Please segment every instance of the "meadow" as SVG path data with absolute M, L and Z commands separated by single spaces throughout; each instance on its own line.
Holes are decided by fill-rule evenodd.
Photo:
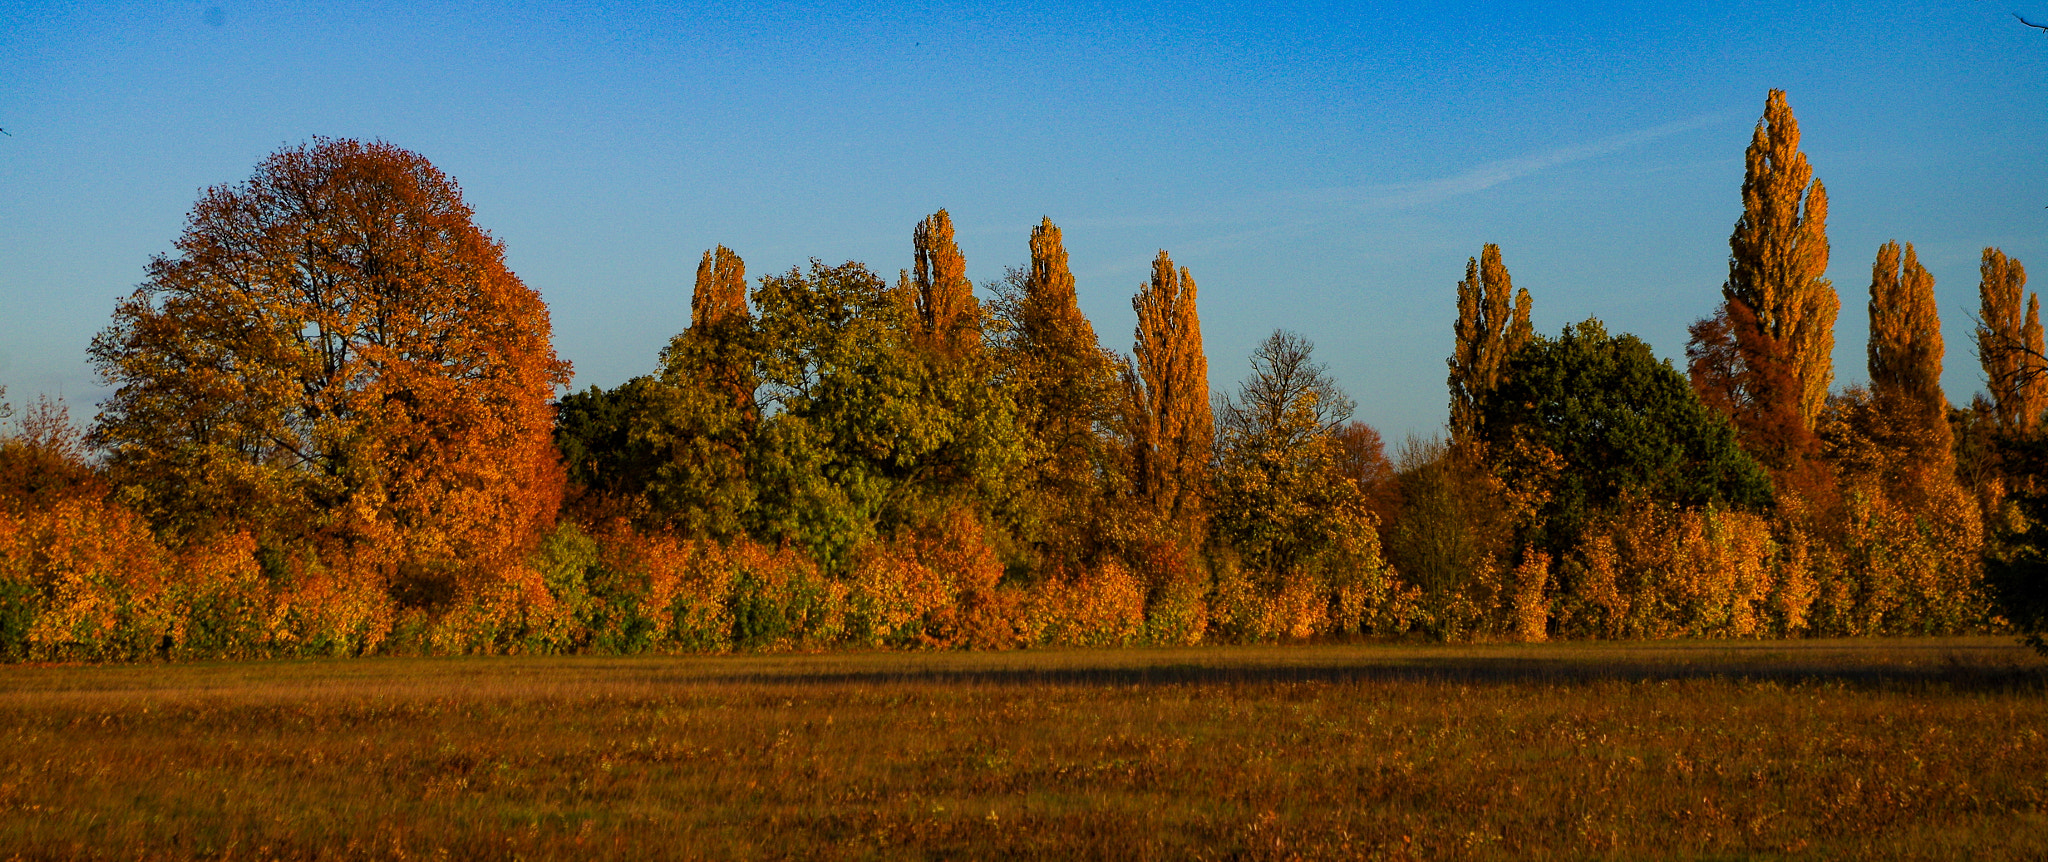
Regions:
M 2048 858 L 2048 660 L 1999 638 L 1456 645 L 1351 644 L 1098 651 L 896 652 L 669 657 L 425 658 L 0 667 L 0 858 L 1379 858 Z

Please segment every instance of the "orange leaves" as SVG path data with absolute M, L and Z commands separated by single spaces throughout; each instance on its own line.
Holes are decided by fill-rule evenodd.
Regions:
M 918 223 L 913 234 L 915 257 L 914 279 L 908 283 L 915 315 L 912 328 L 918 340 L 929 349 L 946 356 L 959 356 L 977 344 L 980 336 L 979 304 L 973 294 L 973 285 L 965 274 L 965 261 L 954 239 L 954 230 L 949 214 L 942 209 Z
M 1454 327 L 1455 339 L 1454 355 L 1448 360 L 1451 397 L 1450 427 L 1454 443 L 1464 444 L 1476 433 L 1478 404 L 1503 381 L 1508 361 L 1534 336 L 1530 321 L 1531 299 L 1526 289 L 1515 291 L 1496 244 L 1487 243 L 1478 259 L 1468 259 L 1467 276 L 1457 285 L 1458 317 Z
M 148 655 L 172 624 L 164 593 L 167 561 L 140 518 L 127 510 L 87 498 L 72 498 L 17 513 L 0 512 L 0 590 L 4 590 L 7 645 L 25 657 L 49 659 L 113 659 Z
M 1155 259 L 1150 280 L 1131 301 L 1138 318 L 1131 367 L 1126 370 L 1127 432 L 1133 449 L 1136 492 L 1157 512 L 1172 522 L 1199 523 L 1215 434 L 1208 387 L 1208 369 L 1196 303 L 1197 287 L 1186 267 L 1177 269 L 1164 249 Z
M 1772 522 L 1760 515 L 1742 512 L 1674 508 L 1633 500 L 1593 527 L 1568 562 L 1574 587 L 1571 604 L 1578 609 L 1559 622 L 1564 632 L 1614 638 L 1709 637 L 1757 637 L 1780 630 L 1772 616 L 1773 601 L 1791 577 L 1785 568 L 1791 561 L 1772 537 Z
M 987 541 L 985 528 L 969 511 L 954 510 L 926 528 L 907 530 L 895 542 L 868 547 L 856 563 L 851 582 L 854 631 L 877 643 L 942 646 L 1009 647 L 1019 644 L 1017 596 L 997 589 L 1004 570 Z
M 1782 366 L 1787 385 L 1771 388 L 1771 396 L 1810 429 L 1824 404 L 1832 378 L 1833 327 L 1841 301 L 1825 276 L 1830 251 L 1826 234 L 1827 196 L 1799 149 L 1800 133 L 1784 92 L 1773 89 L 1746 154 L 1746 170 L 1742 191 L 1744 210 L 1730 238 L 1730 274 L 1723 291 L 1732 312 L 1752 317 L 1755 325 L 1735 327 L 1749 367 Z
M 2026 275 L 2022 265 L 1996 248 L 1985 248 L 1982 255 L 1980 288 L 1981 320 L 1975 332 L 1980 359 L 1985 373 L 1999 431 L 2021 437 L 2032 436 L 2038 429 L 2041 414 L 2048 405 L 2048 356 L 2043 353 L 2043 329 L 2039 319 L 2038 295 L 2025 293 Z
M 101 414 L 98 432 L 110 448 L 113 471 L 162 527 L 177 535 L 253 529 L 265 535 L 305 537 L 316 529 L 343 543 L 396 541 L 410 557 L 499 567 L 529 551 L 559 505 L 560 479 L 551 442 L 549 398 L 568 373 L 550 347 L 547 311 L 539 298 L 504 267 L 502 246 L 476 227 L 456 185 L 418 155 L 385 144 L 318 139 L 270 156 L 246 184 L 211 188 L 195 207 L 175 255 L 154 260 L 148 281 L 118 307 L 112 324 L 93 341 L 92 360 L 117 392 Z

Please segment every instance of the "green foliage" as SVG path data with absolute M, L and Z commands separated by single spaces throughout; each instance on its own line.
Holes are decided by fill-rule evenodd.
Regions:
M 770 541 L 791 540 L 806 548 L 829 571 L 846 571 L 856 548 L 952 499 L 997 500 L 1007 497 L 1020 451 L 1012 404 L 1005 391 L 993 386 L 993 361 L 978 348 L 953 355 L 919 349 L 908 336 L 903 306 L 882 281 L 857 262 L 828 267 L 814 259 L 809 269 L 764 278 L 755 293 L 761 346 L 759 367 L 767 411 L 754 452 L 758 502 L 751 515 L 756 533 Z
M 1499 483 L 1469 451 L 1454 448 L 1440 439 L 1411 437 L 1398 448 L 1395 481 L 1400 518 L 1385 531 L 1387 557 L 1402 581 L 1420 592 L 1417 625 L 1425 634 L 1450 641 L 1492 628 L 1492 610 L 1501 603 L 1500 586 L 1492 571 L 1507 542 Z
M 1253 376 L 1223 406 L 1211 524 L 1214 535 L 1238 552 L 1244 564 L 1266 581 L 1259 590 L 1268 602 L 1302 590 L 1328 605 L 1324 623 L 1306 625 L 1310 630 L 1355 632 L 1384 604 L 1389 592 L 1388 574 L 1381 558 L 1375 518 L 1362 489 L 1344 470 L 1345 451 L 1336 431 L 1350 415 L 1353 406 L 1312 358 L 1312 345 L 1300 336 L 1277 331 L 1253 353 Z M 1299 616 L 1283 609 L 1280 617 Z M 1289 623 L 1290 633 L 1304 626 Z
M 1057 230 L 1046 225 L 1034 233 L 1032 269 L 1011 269 L 1005 279 L 994 284 L 992 343 L 1001 384 L 1016 405 L 1021 454 L 1016 493 L 1000 513 L 1006 524 L 1037 552 L 1042 566 L 1074 568 L 1103 543 L 1103 508 L 1115 492 L 1109 486 L 1118 473 L 1106 436 L 1122 392 L 1117 357 L 1101 347 L 1092 327 L 1075 304 L 1071 274 L 1065 271 L 1065 252 L 1057 246 Z
M 630 434 L 633 445 L 662 454 L 645 485 L 646 505 L 656 521 L 693 536 L 737 537 L 756 494 L 749 478 L 749 464 L 758 424 L 756 398 L 756 339 L 751 320 L 742 314 L 695 325 L 673 339 L 661 358 L 662 370 L 658 380 L 650 385 L 647 409 L 637 415 Z
M 29 658 L 31 654 L 30 634 L 35 623 L 38 600 L 37 591 L 31 583 L 18 579 L 0 580 L 0 660 L 17 661 Z
M 1726 417 L 1704 407 L 1686 379 L 1666 361 L 1657 360 L 1648 345 L 1631 335 L 1609 336 L 1598 319 L 1587 319 L 1554 339 L 1539 337 L 1512 359 L 1507 380 L 1482 403 L 1479 431 L 1512 483 L 1539 483 L 1545 499 L 1535 500 L 1534 541 L 1559 551 L 1577 536 L 1590 516 L 1632 493 L 1645 500 L 1695 507 L 1711 505 L 1753 509 L 1770 503 L 1771 488 L 1764 471 L 1740 449 Z
M 606 496 L 624 498 L 642 494 L 659 464 L 660 453 L 645 443 L 633 440 L 634 427 L 645 422 L 658 384 L 649 377 L 637 377 L 609 391 L 593 386 L 584 391 L 566 394 L 556 402 L 555 443 L 561 453 L 570 486 Z
M 2001 519 L 2004 527 L 1986 543 L 1984 580 L 2000 612 L 2027 643 L 2048 655 L 2048 494 L 2040 490 L 2024 490 L 2013 495 L 2007 504 L 2007 517 Z M 2004 469 L 2015 475 L 2038 477 L 2048 474 L 2048 439 L 2002 436 L 1995 438 Z

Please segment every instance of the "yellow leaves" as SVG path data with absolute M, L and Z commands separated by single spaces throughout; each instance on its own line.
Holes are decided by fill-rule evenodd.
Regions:
M 1172 521 L 1192 522 L 1199 519 L 1215 432 L 1208 389 L 1208 371 L 1196 302 L 1197 286 L 1185 267 L 1177 269 L 1163 249 L 1154 261 L 1151 279 L 1131 301 L 1138 317 L 1131 368 L 1125 372 L 1128 399 L 1129 425 L 1138 493 L 1159 513 Z
M 1975 332 L 1979 352 L 2000 431 L 2027 437 L 2037 432 L 2042 411 L 2048 407 L 2048 354 L 2043 353 L 2043 330 L 2039 318 L 2038 296 L 2025 293 L 2026 276 L 2022 264 L 1995 248 L 1985 248 L 1982 255 L 1980 289 L 1980 323 Z
M 167 560 L 140 518 L 126 509 L 86 497 L 72 497 L 16 512 L 0 511 L 0 588 L 16 624 L 27 623 L 20 648 L 34 658 L 126 658 L 147 654 L 170 627 L 173 615 L 166 603 Z
M 1060 646 L 1121 646 L 1139 643 L 1145 633 L 1147 618 L 1145 584 L 1125 565 L 1108 559 L 1071 576 L 1056 572 L 1043 579 L 1028 595 L 1022 626 L 1030 643 Z
M 1623 504 L 1589 529 L 1569 561 L 1576 571 L 1577 595 L 1591 613 L 1583 618 L 1564 621 L 1567 629 L 1613 638 L 1701 636 L 1757 637 L 1774 630 L 1771 609 L 1788 578 L 1769 520 L 1756 514 L 1705 509 L 1676 509 L 1634 500 Z M 1534 575 L 1517 572 L 1518 586 Z
M 1868 360 L 1872 392 L 1881 400 L 1889 400 L 1908 410 L 1917 424 L 1927 429 L 1930 439 L 1922 457 L 1948 458 L 1947 404 L 1939 384 L 1944 350 L 1934 292 L 1934 279 L 1918 261 L 1914 247 L 1908 242 L 1902 251 L 1895 241 L 1881 247 L 1874 263 L 1869 305 L 1870 329 Z
M 1501 384 L 1508 360 L 1533 338 L 1530 320 L 1531 300 L 1527 290 L 1514 291 L 1497 244 L 1484 244 L 1480 258 L 1468 260 L 1467 277 L 1457 285 L 1458 318 L 1454 326 L 1454 355 L 1449 359 L 1451 400 L 1450 430 L 1455 443 L 1466 444 L 1476 431 L 1478 405 L 1492 389 Z
M 974 296 L 972 283 L 965 274 L 965 262 L 954 240 L 954 229 L 948 213 L 942 209 L 918 223 L 913 234 L 915 261 L 914 280 L 909 283 L 915 314 L 915 331 L 927 348 L 947 356 L 958 356 L 979 344 L 979 304 Z
M 1755 329 L 1737 327 L 1747 359 L 1761 354 L 1782 365 L 1790 381 L 1789 391 L 1780 393 L 1810 430 L 1825 401 L 1832 381 L 1833 328 L 1840 302 L 1825 274 L 1830 253 L 1826 236 L 1827 196 L 1799 149 L 1799 129 L 1783 91 L 1772 89 L 1746 154 L 1746 171 L 1742 191 L 1744 211 L 1731 236 L 1730 276 L 1723 290 L 1725 298 L 1755 320 Z
M 1547 595 L 1550 587 L 1550 556 L 1544 553 L 1534 552 L 1528 554 L 1513 572 L 1510 616 L 1515 636 L 1520 640 L 1528 642 L 1539 642 L 1547 640 L 1550 614 L 1550 602 Z

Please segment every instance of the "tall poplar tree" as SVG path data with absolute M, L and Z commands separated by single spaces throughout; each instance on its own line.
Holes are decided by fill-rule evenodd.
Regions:
M 1156 511 L 1175 523 L 1188 524 L 1199 519 L 1206 492 L 1208 465 L 1213 451 L 1214 427 L 1210 403 L 1207 366 L 1196 305 L 1197 286 L 1186 268 L 1176 269 L 1164 249 L 1155 260 L 1151 277 L 1132 300 L 1138 318 L 1132 365 L 1125 369 L 1135 491 Z
M 720 244 L 714 250 L 705 251 L 697 270 L 692 296 L 691 326 L 715 325 L 729 319 L 747 314 L 745 294 L 745 264 L 734 251 Z
M 928 348 L 947 355 L 958 355 L 978 343 L 980 336 L 979 305 L 973 294 L 973 284 L 966 276 L 964 258 L 955 242 L 953 225 L 946 210 L 941 210 L 919 222 L 913 233 L 915 268 L 909 287 L 914 313 L 913 327 Z
M 1810 432 L 1827 396 L 1832 380 L 1833 325 L 1841 303 L 1825 273 L 1830 252 L 1826 236 L 1827 196 L 1799 148 L 1800 132 L 1783 90 L 1772 89 L 1747 151 L 1742 195 L 1744 210 L 1730 238 L 1730 275 L 1723 289 L 1734 340 L 1751 377 L 1746 386 L 1762 417 L 1795 414 L 1801 431 Z
M 1104 454 L 1099 428 L 1106 424 L 1119 384 L 1115 356 L 1101 348 L 1094 329 L 1078 307 L 1075 285 L 1060 230 L 1047 218 L 1031 231 L 1029 269 L 1012 271 L 1007 283 L 997 289 L 996 315 L 1008 323 L 1004 336 L 1004 377 L 1015 400 L 1025 448 L 1030 512 L 1018 515 L 1036 523 L 1024 525 L 1027 533 L 1051 544 L 1066 544 L 1071 551 L 1087 543 L 1078 533 L 1100 520 L 1092 507 Z
M 754 322 L 747 307 L 744 263 L 734 251 L 721 245 L 705 253 L 698 268 L 692 294 L 690 327 L 673 338 L 661 356 L 662 371 L 652 385 L 644 385 L 643 399 L 629 426 L 629 451 L 656 452 L 652 474 L 644 484 L 645 504 L 654 518 L 687 533 L 719 536 L 737 534 L 755 498 L 748 465 L 760 415 L 756 397 L 759 381 Z
M 1902 250 L 1895 240 L 1881 247 L 1874 262 L 1869 304 L 1870 334 L 1868 345 L 1868 367 L 1872 393 L 1881 411 L 1896 418 L 1896 423 L 1914 438 L 1917 460 L 1943 464 L 1951 459 L 1947 404 L 1940 383 L 1944 348 L 1934 293 L 1934 279 L 1920 263 L 1910 242 Z
M 1472 439 L 1476 429 L 1477 407 L 1491 390 L 1500 385 L 1509 359 L 1532 338 L 1530 319 L 1531 298 L 1526 290 L 1515 290 L 1496 244 L 1484 244 L 1480 258 L 1468 260 L 1467 277 L 1457 285 L 1459 317 L 1455 325 L 1456 343 L 1449 364 L 1450 425 L 1453 441 L 1463 443 Z
M 2025 294 L 2026 273 L 2019 260 L 2009 258 L 1998 248 L 1985 248 L 1982 255 L 1980 290 L 1980 323 L 1975 332 L 1981 362 L 1994 408 L 1994 420 L 2001 433 L 2028 438 L 2038 431 L 2043 409 L 2048 406 L 2048 360 L 2044 360 L 2038 296 Z M 2026 301 L 2024 315 L 2021 310 L 2023 297 Z

